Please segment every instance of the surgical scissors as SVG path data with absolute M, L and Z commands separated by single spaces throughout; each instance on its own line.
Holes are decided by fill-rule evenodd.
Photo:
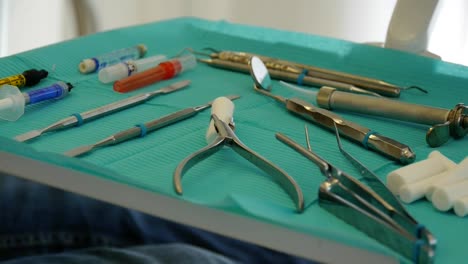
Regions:
M 312 151 L 309 144 L 307 128 L 306 135 L 308 150 L 283 134 L 277 133 L 276 138 L 295 150 L 317 165 L 326 179 L 319 187 L 319 203 L 323 208 L 377 240 L 417 263 L 427 263 L 432 262 L 435 254 L 436 239 L 424 226 L 420 224 L 408 213 L 397 199 L 385 186 L 378 177 L 342 148 L 338 130 L 335 123 L 335 130 L 339 149 L 364 176 L 370 187 L 368 187 L 345 172 L 328 162 Z
M 175 190 L 180 196 L 183 193 L 181 180 L 183 175 L 192 167 L 200 161 L 207 158 L 219 150 L 224 146 L 229 146 L 237 153 L 259 168 L 266 172 L 274 178 L 291 198 L 294 202 L 298 212 L 302 212 L 304 208 L 304 200 L 302 192 L 296 181 L 283 170 L 249 148 L 241 142 L 234 132 L 235 127 L 232 117 L 232 113 L 234 106 L 232 102 L 224 97 L 220 97 L 213 102 L 212 111 L 212 122 L 207 132 L 208 145 L 190 155 L 180 162 L 175 171 L 173 177 Z

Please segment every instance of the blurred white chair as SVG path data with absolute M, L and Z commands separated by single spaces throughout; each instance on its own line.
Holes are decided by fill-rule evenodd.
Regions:
M 429 54 L 428 49 L 439 54 L 445 59 L 459 63 L 468 64 L 468 21 L 465 17 L 468 10 L 468 2 L 463 0 L 440 1 L 436 0 L 309 0 L 276 1 L 266 0 L 136 0 L 131 1 L 119 0 L 0 0 L 0 57 L 10 54 L 86 34 L 127 26 L 183 16 L 192 16 L 215 20 L 221 19 L 236 23 L 249 24 L 307 33 L 343 39 L 355 42 L 376 42 L 385 47 L 398 49 L 420 54 Z

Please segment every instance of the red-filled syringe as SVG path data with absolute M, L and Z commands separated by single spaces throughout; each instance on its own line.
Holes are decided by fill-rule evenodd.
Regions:
M 166 61 L 161 63 L 157 66 L 140 73 L 138 73 L 123 79 L 115 82 L 113 88 L 117 92 L 124 93 L 129 92 L 154 83 L 163 80 L 169 79 L 187 70 L 194 68 L 197 64 L 195 55 L 190 54 L 172 60 Z

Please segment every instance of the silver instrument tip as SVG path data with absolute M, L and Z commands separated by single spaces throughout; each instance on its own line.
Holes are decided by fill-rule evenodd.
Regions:
M 159 92 L 165 93 L 169 93 L 186 87 L 186 86 L 190 85 L 191 81 L 189 80 L 185 80 L 183 81 L 182 81 L 171 84 L 170 85 L 159 90 Z
M 225 97 L 231 100 L 235 100 L 240 98 L 242 96 L 238 95 L 229 95 Z
M 65 156 L 74 157 L 80 156 L 85 154 L 86 153 L 90 152 L 94 147 L 94 145 L 87 145 L 85 146 L 78 147 L 76 148 L 71 150 L 64 153 Z
M 42 133 L 42 131 L 38 130 L 33 130 L 26 133 L 16 136 L 14 139 L 19 142 L 24 142 L 40 136 Z

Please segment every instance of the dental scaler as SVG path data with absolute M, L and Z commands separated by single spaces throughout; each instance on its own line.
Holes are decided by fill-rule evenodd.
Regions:
M 35 104 L 43 101 L 55 99 L 55 100 L 60 99 L 68 95 L 73 87 L 70 83 L 65 83 L 60 81 L 49 86 L 28 92 L 21 93 L 19 89 L 15 86 L 7 85 L 0 86 L 0 118 L 9 121 L 15 121 L 21 117 L 24 113 L 24 109 L 26 105 Z

